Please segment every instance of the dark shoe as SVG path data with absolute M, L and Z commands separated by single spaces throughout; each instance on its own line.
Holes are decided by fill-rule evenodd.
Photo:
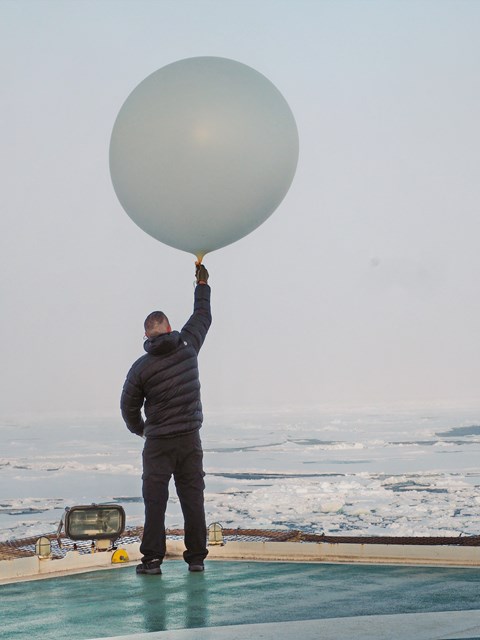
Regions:
M 204 571 L 204 565 L 199 563 L 195 564 L 190 564 L 188 570 L 191 572 L 200 572 Z
M 161 563 L 158 559 L 150 562 L 144 563 L 143 562 L 136 567 L 136 573 L 139 574 L 157 575 L 162 573 L 162 572 L 160 567 Z

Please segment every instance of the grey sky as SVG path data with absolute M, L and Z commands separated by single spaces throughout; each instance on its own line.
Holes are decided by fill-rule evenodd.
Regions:
M 115 414 L 124 377 L 132 361 L 142 353 L 143 319 L 151 309 L 163 309 L 178 329 L 192 310 L 194 256 L 167 247 L 142 232 L 125 214 L 113 191 L 108 170 L 108 144 L 116 114 L 130 91 L 152 71 L 181 58 L 204 55 L 224 56 L 248 64 L 268 77 L 285 96 L 295 116 L 300 134 L 300 160 L 293 186 L 281 206 L 264 225 L 245 238 L 204 258 L 212 278 L 214 322 L 200 359 L 204 407 L 311 405 L 374 405 L 378 403 L 478 403 L 480 368 L 480 253 L 479 249 L 480 141 L 480 1 L 446 1 L 180 0 L 52 1 L 0 0 L 1 141 L 0 282 L 1 397 L 0 416 L 51 411 Z

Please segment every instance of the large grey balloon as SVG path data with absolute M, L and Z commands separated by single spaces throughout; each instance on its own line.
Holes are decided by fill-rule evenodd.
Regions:
M 115 192 L 125 211 L 139 227 L 165 244 L 195 254 L 200 261 L 206 253 L 225 246 L 247 235 L 267 219 L 283 200 L 293 180 L 298 160 L 298 132 L 292 112 L 282 95 L 268 79 L 250 67 L 233 60 L 216 57 L 197 57 L 177 61 L 158 70 L 142 81 L 130 94 L 121 108 L 114 125 L 110 145 L 110 171 Z

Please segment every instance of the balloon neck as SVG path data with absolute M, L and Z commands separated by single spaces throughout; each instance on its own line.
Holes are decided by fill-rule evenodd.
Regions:
M 202 262 L 203 258 L 205 254 L 197 254 L 197 256 L 196 265 L 200 265 Z

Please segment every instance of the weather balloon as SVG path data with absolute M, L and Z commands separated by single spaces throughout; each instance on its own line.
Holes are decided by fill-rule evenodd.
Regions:
M 199 260 L 207 253 L 232 243 L 250 233 L 267 219 L 283 200 L 293 180 L 298 160 L 298 134 L 294 117 L 284 97 L 265 76 L 248 66 L 230 59 L 215 57 L 196 57 L 177 61 L 156 71 L 143 80 L 126 99 L 115 120 L 110 143 L 110 172 L 115 192 L 125 211 L 140 228 L 165 244 L 195 254 Z

